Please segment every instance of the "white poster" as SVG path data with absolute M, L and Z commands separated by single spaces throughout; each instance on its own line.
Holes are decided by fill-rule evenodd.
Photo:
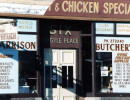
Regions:
M 120 92 L 125 93 L 129 93 L 130 91 L 130 63 L 129 61 L 130 57 L 130 53 L 128 52 L 113 52 L 112 54 L 112 58 L 113 72 L 113 92 L 120 93 Z
M 37 25 L 36 27 L 37 23 L 36 20 L 29 20 L 21 19 L 17 19 L 17 30 L 20 32 L 37 32 Z
M 114 24 L 112 23 L 96 23 L 96 34 L 114 34 Z
M 18 85 L 19 87 L 18 82 L 18 75 L 19 77 L 18 72 L 18 51 L 16 50 L 9 50 L 11 51 L 7 50 L 3 50 L 5 51 L 1 51 L 0 54 L 0 94 L 7 94 L 18 93 Z
M 108 76 L 108 67 L 106 66 L 102 66 L 101 69 L 101 76 L 103 77 L 104 76 Z
M 112 81 L 113 79 L 112 84 L 113 92 L 116 93 L 130 93 L 130 60 L 129 62 L 130 56 L 130 38 L 124 37 L 96 37 L 96 52 L 111 52 L 112 54 Z
M 119 23 L 117 24 L 116 25 L 116 29 L 117 35 L 130 35 L 130 24 L 126 23 L 122 24 L 123 23 Z

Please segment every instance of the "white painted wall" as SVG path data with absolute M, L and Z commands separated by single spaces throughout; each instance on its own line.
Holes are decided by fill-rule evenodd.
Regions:
M 52 4 L 54 0 L 0 0 L 0 3 L 8 3 L 21 4 L 34 5 L 41 5 L 48 6 Z

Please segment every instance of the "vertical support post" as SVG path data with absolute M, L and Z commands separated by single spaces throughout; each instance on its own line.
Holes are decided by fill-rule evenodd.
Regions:
M 92 47 L 91 51 L 92 49 L 92 55 L 91 53 L 92 57 L 92 94 L 94 98 L 96 94 L 96 74 L 95 61 L 95 24 L 93 21 L 91 25 L 92 34 L 91 39 Z

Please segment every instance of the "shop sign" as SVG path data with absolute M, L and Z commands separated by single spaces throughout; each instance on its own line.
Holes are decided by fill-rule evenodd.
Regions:
M 7 19 L 0 19 L 0 41 L 16 41 L 17 40 L 17 36 L 18 32 L 17 31 L 17 27 L 11 24 L 10 22 L 14 20 L 10 19 L 11 20 Z M 6 21 L 6 24 L 1 24 L 4 23 L 5 23 Z M 9 23 L 9 24 L 8 25 L 8 23 Z
M 130 38 L 124 37 L 96 37 L 96 52 L 104 52 L 108 53 L 106 52 L 112 53 L 112 78 L 113 82 L 112 84 L 113 88 L 113 92 L 120 93 L 129 93 L 130 91 L 130 70 L 129 66 L 130 66 Z
M 17 22 L 17 30 L 20 32 L 37 32 L 36 23 L 37 25 L 36 20 L 30 20 L 18 19 Z
M 112 23 L 96 23 L 96 34 L 114 34 L 114 24 Z
M 37 49 L 37 35 L 34 35 L 22 34 L 17 35 L 19 36 L 19 38 L 17 42 L 16 43 L 15 48 L 20 51 L 36 51 Z
M 5 49 L 10 50 L 8 49 L 12 50 L 25 51 L 36 51 L 37 49 L 37 36 L 35 35 L 21 34 L 18 35 L 18 40 L 16 41 L 0 41 L 0 50 L 7 50 Z
M 125 24 L 117 23 L 116 25 L 116 29 L 117 35 L 130 35 L 130 24 L 124 23 Z
M 55 25 L 51 25 L 50 28 L 50 43 L 51 47 L 59 47 L 57 48 L 61 47 L 65 48 L 64 47 L 66 48 L 69 47 L 76 47 L 76 49 L 79 45 L 79 33 L 80 31 L 71 30 L 74 28 L 72 26 L 66 25 L 58 25 L 60 26 Z
M 130 47 L 129 42 L 130 44 L 130 39 L 129 38 L 117 37 L 96 37 L 96 52 L 121 52 L 119 51 L 123 52 L 127 52 L 130 51 Z
M 128 0 L 110 0 L 112 1 L 106 0 L 79 0 L 81 1 L 77 0 L 55 0 L 48 11 L 46 11 L 45 15 L 62 16 L 68 16 L 89 18 L 100 18 L 103 20 L 107 18 L 121 18 L 125 19 L 126 18 L 130 18 L 130 1 Z M 113 20 L 115 19 L 111 19 L 109 20 Z M 95 20 L 97 19 L 93 19 Z
M 47 10 L 49 6 L 34 5 L 30 5 L 18 4 L 4 3 L 0 3 L 0 13 L 9 13 L 24 14 L 29 14 L 40 15 L 44 15 L 45 11 Z
M 18 93 L 18 85 L 19 87 L 18 82 L 18 51 L 16 50 L 9 50 L 11 51 L 6 50 L 2 50 L 0 53 L 0 94 L 7 94 Z

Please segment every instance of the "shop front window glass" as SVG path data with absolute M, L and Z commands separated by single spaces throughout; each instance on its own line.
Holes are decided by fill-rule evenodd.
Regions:
M 36 56 L 36 52 L 34 51 L 20 51 L 19 54 L 19 93 L 34 93 L 38 92 L 36 90 L 36 78 L 37 80 L 36 75 L 36 62 L 35 60 Z
M 36 82 L 37 82 L 36 69 L 36 60 L 37 42 L 37 37 L 36 33 L 37 31 L 36 24 L 36 20 L 26 20 L 21 19 L 17 20 L 11 19 L 6 19 L 2 18 L 4 19 L 0 19 L 0 21 L 2 24 L 0 26 L 1 35 L 0 40 L 0 94 L 11 94 L 30 93 L 37 93 Z
M 130 41 L 129 37 L 101 37 L 97 36 L 96 39 L 96 46 L 95 44 L 96 52 L 96 57 L 95 61 L 96 67 L 96 77 L 97 75 L 96 82 L 97 92 L 100 93 L 130 93 L 130 70 L 129 65 L 130 67 L 130 60 L 129 62 L 130 56 Z
M 96 55 L 96 66 L 97 76 L 97 80 L 98 84 L 101 84 L 98 86 L 96 87 L 101 91 L 99 92 L 106 93 L 112 92 L 112 53 L 110 52 L 97 52 Z

